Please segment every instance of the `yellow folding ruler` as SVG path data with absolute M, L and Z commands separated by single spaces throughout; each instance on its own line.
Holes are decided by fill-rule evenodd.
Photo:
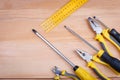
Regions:
M 70 0 L 67 4 L 57 11 L 51 16 L 40 25 L 45 31 L 45 32 L 49 32 L 50 31 L 60 23 L 71 14 L 79 8 L 85 3 L 89 0 Z

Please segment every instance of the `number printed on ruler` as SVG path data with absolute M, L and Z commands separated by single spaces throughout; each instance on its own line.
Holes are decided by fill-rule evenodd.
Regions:
M 45 32 L 49 32 L 50 31 L 60 23 L 71 14 L 79 8 L 89 0 L 70 0 L 67 4 L 57 11 L 51 16 L 40 25 L 45 31 Z

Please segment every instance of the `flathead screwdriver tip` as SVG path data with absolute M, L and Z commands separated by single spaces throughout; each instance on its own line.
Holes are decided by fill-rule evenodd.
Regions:
M 36 33 L 38 32 L 34 29 L 31 30 L 35 33 Z

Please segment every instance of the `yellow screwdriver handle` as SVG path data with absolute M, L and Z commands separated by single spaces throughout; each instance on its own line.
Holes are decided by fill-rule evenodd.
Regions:
M 119 49 L 117 50 L 120 50 L 120 46 L 118 44 L 120 43 L 118 43 L 112 39 L 112 38 L 109 33 L 109 29 L 104 29 L 102 32 L 103 36 L 108 40 L 114 45 Z
M 82 80 L 98 80 L 96 78 L 92 76 L 92 75 L 82 68 L 77 66 L 75 66 L 74 69 L 76 75 Z
M 103 74 L 96 66 L 91 60 L 89 63 L 88 61 L 88 67 L 92 68 L 92 69 L 97 75 L 101 80 L 111 80 Z

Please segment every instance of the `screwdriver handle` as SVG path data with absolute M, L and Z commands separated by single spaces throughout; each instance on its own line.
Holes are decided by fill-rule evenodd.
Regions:
M 92 61 L 88 63 L 88 67 L 92 68 L 92 69 L 95 73 L 95 75 L 96 73 L 98 77 L 102 80 L 111 80 L 107 77 L 101 72 L 100 71 Z
M 111 56 L 106 52 L 102 50 L 101 49 L 98 53 L 98 57 L 101 58 L 99 59 L 109 65 L 115 72 L 120 73 L 120 60 Z
M 111 36 L 112 35 L 120 44 L 120 33 L 119 33 L 114 29 L 113 29 L 109 32 Z
M 76 66 L 72 69 L 74 70 L 76 75 L 82 80 L 98 80 L 96 78 L 92 76 L 92 75 L 82 68 L 78 66 Z
M 111 35 L 111 33 L 109 34 L 109 29 L 105 29 L 102 31 L 102 34 L 108 40 L 115 46 L 116 46 L 117 49 L 120 50 L 120 43 L 113 37 L 113 34 Z M 111 32 L 111 31 L 110 32 Z M 112 31 L 113 32 L 113 31 Z

